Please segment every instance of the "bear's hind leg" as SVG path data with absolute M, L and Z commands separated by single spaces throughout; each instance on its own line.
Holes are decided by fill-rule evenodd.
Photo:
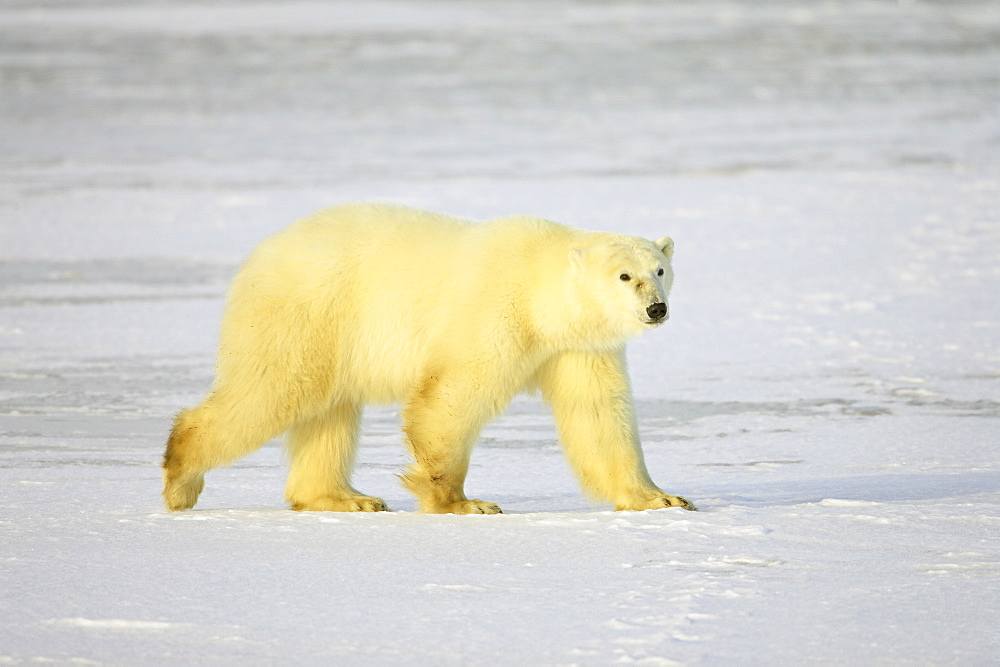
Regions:
M 163 464 L 163 497 L 166 507 L 172 511 L 189 509 L 194 506 L 204 487 L 204 474 L 207 469 L 192 460 L 191 451 L 199 446 L 194 441 L 203 436 L 198 424 L 197 414 L 199 407 L 181 412 L 176 419 L 167 443 Z
M 290 466 L 290 471 L 286 486 L 286 498 L 295 511 L 384 511 L 388 509 L 381 499 L 361 494 L 350 485 L 350 478 L 354 463 L 361 412 L 360 406 L 352 404 L 339 404 L 322 415 L 298 422 L 290 431 L 286 443 Z
M 251 410 L 245 404 L 226 400 L 226 393 L 217 391 L 196 407 L 181 412 L 176 419 L 167 443 L 163 461 L 164 501 L 169 510 L 174 511 L 189 509 L 194 506 L 204 486 L 204 474 L 211 469 L 228 464 L 260 448 L 263 444 L 283 431 L 285 427 L 277 415 L 269 415 L 257 405 Z

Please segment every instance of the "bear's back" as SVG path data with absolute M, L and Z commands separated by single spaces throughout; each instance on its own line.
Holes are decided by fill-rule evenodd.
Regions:
M 385 279 L 395 284 L 395 289 L 406 289 L 398 283 L 412 284 L 421 294 L 439 288 L 456 297 L 456 283 L 475 284 L 477 289 L 498 281 L 507 268 L 520 273 L 530 268 L 539 255 L 555 250 L 561 255 L 569 239 L 579 235 L 580 231 L 539 218 L 512 216 L 487 222 L 478 222 L 393 204 L 359 203 L 339 206 L 321 211 L 296 223 L 286 231 L 292 248 L 282 247 L 277 256 L 313 266 L 328 264 L 334 273 L 362 271 L 365 281 Z

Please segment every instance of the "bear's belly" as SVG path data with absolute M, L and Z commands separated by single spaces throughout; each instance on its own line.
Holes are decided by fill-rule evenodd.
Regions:
M 359 326 L 354 340 L 346 348 L 340 359 L 340 388 L 352 402 L 385 404 L 405 402 L 420 380 L 425 363 L 425 346 L 412 331 L 403 335 L 400 327 L 376 331 L 364 326 Z

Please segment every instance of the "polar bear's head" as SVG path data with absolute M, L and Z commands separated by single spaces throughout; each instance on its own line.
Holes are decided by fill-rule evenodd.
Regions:
M 596 336 L 610 340 L 622 340 L 636 336 L 665 322 L 669 317 L 668 297 L 673 281 L 672 259 L 674 244 L 671 238 L 665 236 L 655 241 L 624 235 L 602 233 L 593 235 L 587 244 L 571 249 L 570 260 L 582 308 L 581 314 Z

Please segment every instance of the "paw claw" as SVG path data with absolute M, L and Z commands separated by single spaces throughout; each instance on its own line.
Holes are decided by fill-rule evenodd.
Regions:
M 678 502 L 677 506 L 690 511 L 697 511 L 697 507 L 693 505 L 693 503 L 682 497 L 677 497 Z
M 684 498 L 679 496 L 665 496 L 659 499 L 657 499 L 665 503 L 664 507 L 679 507 L 689 511 L 697 511 L 697 509 L 691 502 Z

